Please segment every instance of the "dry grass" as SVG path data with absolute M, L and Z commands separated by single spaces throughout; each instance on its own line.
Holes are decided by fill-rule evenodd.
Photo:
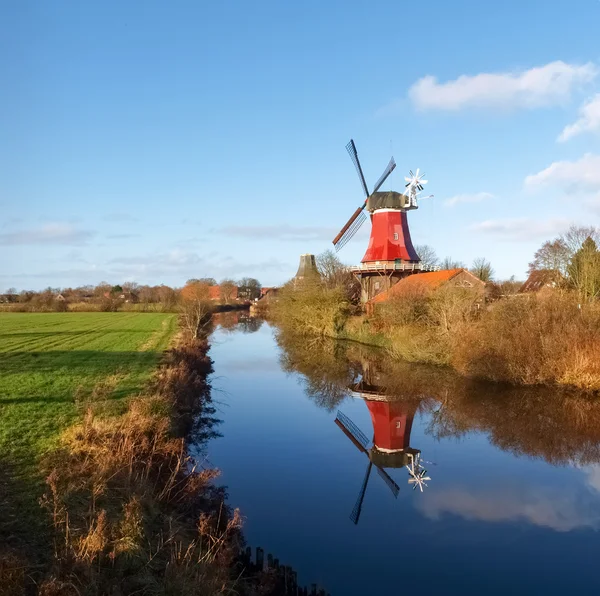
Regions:
M 600 390 L 600 304 L 580 304 L 572 293 L 550 291 L 498 302 L 477 324 L 464 329 L 455 342 L 452 358 L 453 365 L 460 371 L 470 376 L 524 384 L 565 384 L 588 390 Z
M 48 478 L 43 504 L 50 514 L 55 531 L 54 556 L 51 573 L 40 586 L 39 593 L 49 596 L 61 594 L 216 594 L 229 593 L 235 582 L 232 573 L 241 542 L 239 512 L 229 510 L 224 504 L 224 492 L 212 483 L 218 471 L 199 468 L 187 453 L 184 438 L 197 420 L 204 421 L 202 432 L 206 435 L 206 421 L 213 413 L 206 376 L 212 369 L 205 341 L 194 341 L 170 350 L 149 395 L 132 400 L 125 415 L 111 418 L 98 417 L 89 409 L 82 423 L 70 429 L 63 435 L 61 445 L 47 460 Z

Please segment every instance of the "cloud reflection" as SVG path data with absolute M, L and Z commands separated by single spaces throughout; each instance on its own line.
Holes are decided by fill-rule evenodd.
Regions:
M 600 528 L 600 502 L 597 498 L 591 499 L 565 486 L 565 491 L 548 488 L 534 493 L 530 490 L 504 489 L 491 492 L 471 492 L 464 488 L 454 488 L 430 492 L 417 502 L 416 508 L 431 520 L 438 520 L 445 514 L 451 514 L 467 519 L 494 523 L 514 521 L 527 522 L 535 526 L 544 527 L 560 532 L 566 532 L 579 528 L 587 528 L 596 529 Z M 600 492 L 600 467 L 593 471 L 594 488 Z

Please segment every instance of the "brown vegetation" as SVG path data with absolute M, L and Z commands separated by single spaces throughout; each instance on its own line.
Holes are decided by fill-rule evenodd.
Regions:
M 499 301 L 479 321 L 462 329 L 453 343 L 451 362 L 460 371 L 468 375 L 494 380 L 526 384 L 541 384 L 556 383 L 570 385 L 583 389 L 600 390 L 600 304 L 580 304 L 573 293 L 546 290 L 536 294 L 525 295 L 516 299 Z

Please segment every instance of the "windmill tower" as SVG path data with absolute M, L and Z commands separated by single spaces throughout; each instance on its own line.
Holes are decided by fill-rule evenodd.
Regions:
M 396 166 L 393 156 L 371 193 L 369 190 L 362 171 L 354 141 L 352 139 L 346 147 L 358 173 L 366 197 L 363 204 L 359 206 L 334 239 L 333 244 L 338 251 L 351 239 L 366 220 L 365 209 L 370 213 L 372 225 L 369 243 L 360 265 L 351 268 L 361 282 L 362 293 L 361 298 L 363 302 L 388 289 L 403 277 L 415 273 L 434 270 L 439 268 L 423 266 L 413 246 L 408 225 L 407 212 L 418 208 L 418 199 L 431 197 L 418 197 L 427 182 L 418 168 L 415 174 L 410 170 L 410 177 L 406 177 L 404 194 L 393 191 L 379 192 L 380 188 Z
M 406 468 L 408 472 L 408 483 L 423 492 L 423 488 L 427 486 L 426 481 L 431 479 L 422 465 L 421 451 L 410 446 L 410 437 L 414 417 L 418 407 L 418 402 L 414 400 L 399 400 L 385 394 L 383 389 L 367 381 L 368 370 L 361 381 L 351 386 L 353 395 L 365 400 L 370 413 L 373 427 L 373 441 L 369 440 L 353 421 L 341 411 L 337 412 L 335 423 L 360 452 L 367 456 L 368 463 L 364 479 L 350 517 L 356 525 L 359 520 L 371 472 L 373 465 L 396 499 L 401 489 L 385 470 L 387 468 Z

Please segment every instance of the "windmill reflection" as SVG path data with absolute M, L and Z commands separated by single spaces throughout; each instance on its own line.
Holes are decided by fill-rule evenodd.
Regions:
M 414 490 L 418 487 L 422 493 L 423 488 L 427 486 L 426 481 L 431 480 L 422 464 L 420 450 L 410 447 L 410 437 L 414 417 L 419 405 L 419 400 L 399 400 L 385 393 L 384 389 L 369 382 L 369 378 L 374 375 L 370 365 L 363 362 L 364 372 L 362 379 L 350 387 L 353 396 L 364 400 L 369 410 L 373 427 L 373 437 L 372 442 L 351 419 L 341 411 L 337 412 L 335 423 L 358 450 L 367 456 L 368 463 L 363 482 L 355 505 L 349 518 L 357 525 L 359 519 L 373 465 L 396 499 L 401 489 L 387 472 L 385 468 L 406 468 L 408 472 L 408 483 L 412 485 Z

